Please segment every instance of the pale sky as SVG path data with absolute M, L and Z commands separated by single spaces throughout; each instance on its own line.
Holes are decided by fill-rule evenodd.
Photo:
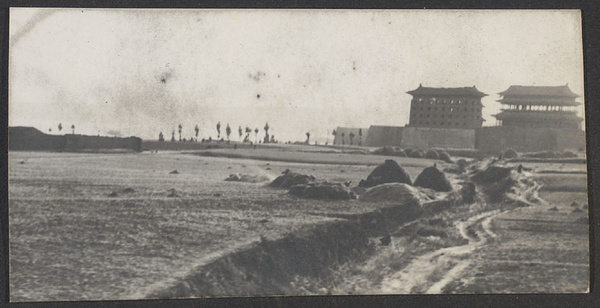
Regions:
M 568 84 L 572 91 L 582 96 L 578 101 L 583 103 L 583 65 L 580 12 L 576 10 L 467 11 L 413 10 L 214 10 L 47 9 L 11 8 L 10 13 L 9 97 L 9 126 L 32 126 L 55 135 L 59 122 L 69 133 L 71 124 L 75 125 L 76 133 L 104 135 L 119 132 L 124 136 L 132 135 L 155 140 L 161 130 L 167 137 L 181 122 L 184 137 L 191 137 L 196 124 L 200 126 L 200 137 L 216 136 L 215 123 L 232 124 L 232 139 L 237 140 L 237 126 L 262 129 L 266 121 L 278 140 L 304 140 L 306 131 L 322 142 L 335 126 L 364 127 L 371 125 L 403 126 L 408 123 L 411 96 L 405 93 L 421 85 L 431 87 L 455 87 L 474 86 L 490 95 L 483 99 L 485 125 L 495 125 L 494 115 L 499 111 L 498 93 L 513 85 L 551 86 Z

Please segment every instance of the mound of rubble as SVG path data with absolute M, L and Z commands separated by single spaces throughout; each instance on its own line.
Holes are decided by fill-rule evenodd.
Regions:
M 283 188 L 288 189 L 295 185 L 309 184 L 315 182 L 315 177 L 311 175 L 307 175 L 293 172 L 286 170 L 283 174 L 271 182 L 270 186 L 272 187 Z
M 289 193 L 292 195 L 302 198 L 311 199 L 334 200 L 341 200 L 356 199 L 355 195 L 349 188 L 345 186 L 341 183 L 317 182 L 312 183 L 295 185 L 290 188 Z
M 511 175 L 512 169 L 508 167 L 494 166 L 490 166 L 486 169 L 478 172 L 470 178 L 472 181 L 483 186 L 483 192 L 488 196 L 490 201 L 494 203 L 505 200 L 506 194 L 508 192 L 518 183 Z
M 433 190 L 447 192 L 452 190 L 452 185 L 448 180 L 443 172 L 439 170 L 434 166 L 424 169 L 414 182 L 414 186 L 416 186 L 433 189 Z
M 401 204 L 405 204 L 411 202 L 421 203 L 422 199 L 427 198 L 415 188 L 409 185 L 402 183 L 386 183 L 369 188 L 360 196 L 360 200 L 368 202 L 391 201 L 395 201 Z
M 398 165 L 396 161 L 392 160 L 386 160 L 383 164 L 376 167 L 369 175 L 366 180 L 361 180 L 358 186 L 367 188 L 387 183 L 402 183 L 412 185 L 412 180 L 411 182 L 410 176 L 402 167 Z

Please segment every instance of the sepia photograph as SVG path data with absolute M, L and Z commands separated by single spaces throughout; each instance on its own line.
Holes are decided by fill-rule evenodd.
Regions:
M 540 10 L 210 9 L 37 8 L 14 7 L 9 10 L 8 49 L 8 282 L 10 302 L 88 301 L 293 296 L 445 294 L 582 294 L 590 292 L 590 210 L 587 175 L 584 72 L 581 11 L 572 9 Z

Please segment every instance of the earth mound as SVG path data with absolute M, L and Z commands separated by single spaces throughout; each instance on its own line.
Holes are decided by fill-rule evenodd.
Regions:
M 412 186 L 402 183 L 387 183 L 378 185 L 371 188 L 367 189 L 365 193 L 360 196 L 360 200 L 369 202 L 386 201 L 396 201 L 401 204 L 412 202 L 420 203 L 420 192 Z
M 436 191 L 442 191 L 446 192 L 452 190 L 452 186 L 448 180 L 443 172 L 439 170 L 434 166 L 425 168 L 417 178 L 414 183 L 415 186 L 423 187 L 432 189 Z
M 478 172 L 470 178 L 475 183 L 483 185 L 483 191 L 489 198 L 492 203 L 500 202 L 505 199 L 506 195 L 517 183 L 515 179 L 511 177 L 511 173 L 512 169 L 507 167 L 494 166 L 490 166 L 486 169 Z
M 314 176 L 302 174 L 297 173 L 288 171 L 271 182 L 270 186 L 272 187 L 283 188 L 288 189 L 295 185 L 308 184 L 313 183 L 315 180 Z
M 493 166 L 489 166 L 488 168 L 475 174 L 471 179 L 476 182 L 487 183 L 493 183 L 501 181 L 509 177 L 512 169 L 507 167 Z
M 430 149 L 432 150 L 428 150 L 425 155 L 425 158 L 429 159 L 433 159 L 437 160 L 440 159 L 440 155 L 439 154 L 436 150 Z
M 367 188 L 382 184 L 389 183 L 403 183 L 407 184 L 412 185 L 412 180 L 411 182 L 410 176 L 402 167 L 398 165 L 396 161 L 392 160 L 386 160 L 383 164 L 376 167 L 369 175 L 366 180 L 361 180 L 358 186 Z
M 290 194 L 301 198 L 312 199 L 339 200 L 355 199 L 356 197 L 352 191 L 347 187 L 340 183 L 312 183 L 308 184 L 301 184 L 292 186 L 289 191 Z

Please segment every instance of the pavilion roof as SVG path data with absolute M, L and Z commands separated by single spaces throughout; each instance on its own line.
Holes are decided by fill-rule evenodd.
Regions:
M 567 84 L 562 86 L 528 86 L 512 85 L 506 90 L 497 94 L 505 97 L 509 96 L 530 96 L 553 97 L 562 97 L 575 98 L 580 96 L 571 91 Z

